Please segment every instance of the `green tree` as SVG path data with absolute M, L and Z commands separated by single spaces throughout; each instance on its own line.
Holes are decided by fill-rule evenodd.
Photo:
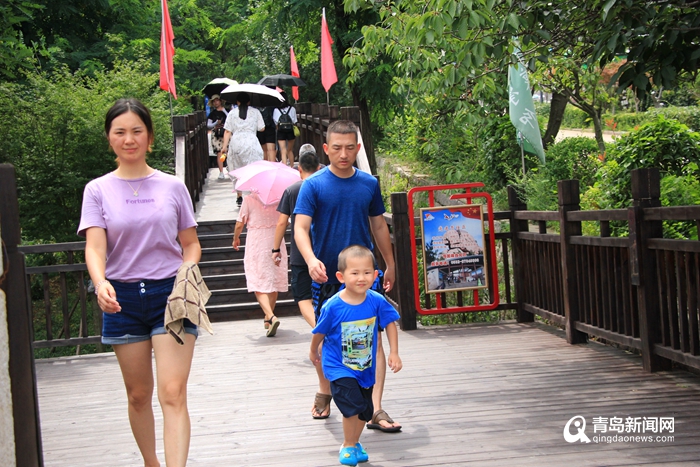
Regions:
M 31 63 L 32 54 L 31 42 L 25 42 L 21 27 L 26 23 L 31 23 L 35 18 L 35 13 L 41 10 L 42 6 L 36 2 L 21 0 L 6 0 L 0 7 L 0 78 L 9 79 L 18 79 L 18 69 L 28 67 Z

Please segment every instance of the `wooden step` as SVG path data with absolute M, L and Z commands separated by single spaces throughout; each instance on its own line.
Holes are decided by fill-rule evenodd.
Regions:
M 198 236 L 202 249 L 208 248 L 221 247 L 227 247 L 232 249 L 233 233 L 222 233 L 200 234 L 198 232 Z
M 201 261 L 199 264 L 199 268 L 203 276 L 208 276 L 226 274 L 244 274 L 243 258 L 238 259 L 221 260 L 207 261 Z
M 246 287 L 241 287 L 237 288 L 212 290 L 211 289 L 212 294 L 207 304 L 207 310 L 211 305 L 230 304 L 252 302 L 256 301 L 254 293 L 249 293 Z M 282 292 L 278 294 L 278 301 L 293 299 L 291 289 L 286 292 Z
M 249 301 L 236 304 L 207 305 L 207 312 L 211 322 L 252 319 L 263 319 L 263 313 L 257 301 Z M 285 299 L 283 300 L 278 300 L 275 309 L 275 315 L 279 317 L 299 315 L 299 310 L 297 304 L 291 299 Z
M 234 273 L 222 274 L 202 275 L 203 279 L 210 291 L 226 289 L 234 289 L 247 287 L 247 284 L 244 271 Z M 291 279 L 291 274 L 288 270 L 288 278 Z
M 202 255 L 200 263 L 205 262 L 224 260 L 243 260 L 244 250 L 241 248 L 237 251 L 229 245 L 229 246 L 218 247 L 202 248 Z
M 204 234 L 219 233 L 226 233 L 233 234 L 236 222 L 235 220 L 227 220 L 225 221 L 203 221 L 198 223 L 197 231 L 198 235 Z

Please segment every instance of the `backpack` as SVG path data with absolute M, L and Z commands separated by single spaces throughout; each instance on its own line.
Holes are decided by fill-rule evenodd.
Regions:
M 291 118 L 288 113 L 290 108 L 288 107 L 286 112 L 282 109 L 280 110 L 281 114 L 278 121 L 278 129 L 282 131 L 293 131 L 294 124 Z

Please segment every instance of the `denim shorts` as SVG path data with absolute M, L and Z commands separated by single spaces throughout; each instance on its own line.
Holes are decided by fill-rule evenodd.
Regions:
M 337 407 L 345 418 L 349 418 L 358 415 L 358 419 L 368 422 L 372 420 L 374 410 L 372 398 L 373 387 L 365 388 L 361 387 L 356 379 L 349 377 L 344 377 L 330 382 L 332 397 Z
M 312 299 L 312 280 L 310 276 L 306 265 L 291 265 L 291 270 L 292 274 L 291 281 L 291 288 L 295 302 L 303 301 Z
M 129 283 L 110 280 L 111 285 L 115 288 L 117 302 L 118 301 L 122 311 L 115 313 L 103 313 L 102 343 L 112 345 L 133 343 L 150 340 L 152 336 L 167 333 L 164 326 L 164 316 L 168 296 L 172 293 L 175 277 L 159 280 L 144 280 Z M 185 318 L 184 322 L 185 332 L 197 336 L 198 332 L 196 326 Z

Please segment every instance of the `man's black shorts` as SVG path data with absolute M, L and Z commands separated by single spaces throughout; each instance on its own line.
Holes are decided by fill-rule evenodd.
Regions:
M 309 274 L 307 266 L 291 265 L 291 270 L 292 274 L 291 281 L 291 287 L 294 299 L 297 303 L 301 301 L 312 299 L 312 280 Z

